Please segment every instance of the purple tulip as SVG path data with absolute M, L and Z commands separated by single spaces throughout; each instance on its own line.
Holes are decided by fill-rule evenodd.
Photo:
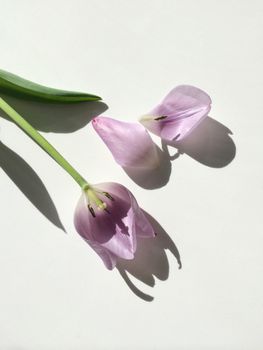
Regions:
M 167 141 L 179 141 L 186 137 L 190 132 L 194 130 L 199 124 L 208 114 L 211 108 L 211 99 L 205 92 L 195 87 L 186 85 L 182 85 L 175 88 L 166 96 L 162 102 L 149 113 L 143 117 L 140 121 L 148 130 Z
M 113 269 L 117 262 L 117 258 L 121 258 L 129 260 L 133 259 L 136 249 L 137 237 L 154 237 L 155 234 L 151 225 L 138 205 L 136 200 L 130 191 L 123 186 L 117 183 L 103 183 L 92 186 L 88 186 L 84 189 L 77 206 L 74 218 L 74 223 L 77 231 L 83 238 L 95 251 L 101 258 L 108 269 Z
M 118 164 L 124 167 L 131 167 L 152 169 L 156 168 L 159 164 L 160 159 L 159 158 L 158 148 L 152 140 L 148 132 L 141 124 L 137 123 L 124 122 L 110 118 L 100 116 L 93 119 L 91 123 L 98 134 L 107 146 Z

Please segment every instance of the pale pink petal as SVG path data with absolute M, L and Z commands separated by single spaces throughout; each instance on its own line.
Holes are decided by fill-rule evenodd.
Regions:
M 97 117 L 92 120 L 92 124 L 97 133 L 108 147 L 117 163 L 124 167 L 153 168 L 157 167 L 159 163 L 159 156 L 157 148 L 146 129 L 140 123 L 132 123 L 120 121 L 111 118 L 103 117 Z
M 114 197 L 114 202 L 107 200 L 107 211 L 103 210 L 97 210 L 95 219 L 91 214 L 88 208 L 83 194 L 78 204 L 75 214 L 75 225 L 77 230 L 83 238 L 89 241 L 94 242 L 109 250 L 112 253 L 125 259 L 131 259 L 134 257 L 134 253 L 136 249 L 136 239 L 133 224 L 133 215 L 130 204 L 118 197 Z
M 74 223 L 77 231 L 96 252 L 101 258 L 108 269 L 112 269 L 116 265 L 116 261 L 118 257 L 126 259 L 133 259 L 137 244 L 137 240 L 136 236 L 149 237 L 154 237 L 154 232 L 150 224 L 139 207 L 132 193 L 122 185 L 115 183 L 104 183 L 93 186 L 93 189 L 102 196 L 107 205 L 107 210 L 103 210 L 95 209 L 96 218 L 92 216 L 87 206 L 87 201 L 86 196 L 83 192 L 76 209 L 74 219 Z M 111 195 L 111 199 L 103 195 L 106 192 Z
M 135 215 L 136 235 L 138 237 L 144 237 L 146 238 L 151 237 L 155 237 L 155 233 L 151 224 L 144 214 L 140 207 L 139 207 L 137 202 L 131 193 L 132 199 L 132 205 Z
M 111 270 L 116 266 L 117 260 L 117 256 L 105 248 L 101 246 L 101 245 L 91 241 L 85 239 L 85 240 L 98 255 L 99 255 L 107 269 Z
M 208 114 L 211 108 L 211 99 L 205 92 L 195 87 L 186 85 L 182 85 L 173 89 L 164 99 L 161 104 L 156 107 L 147 115 L 141 119 L 141 123 L 148 129 L 155 134 L 161 137 L 162 139 L 170 141 L 179 141 L 186 137 L 190 132 L 194 130 L 197 126 Z
M 136 232 L 136 236 L 143 237 L 154 237 L 155 235 L 153 228 L 151 224 L 147 218 L 145 216 L 142 210 L 139 206 L 135 198 L 132 193 L 123 186 L 117 183 L 103 183 L 105 184 L 100 184 L 99 187 L 104 189 L 104 191 L 109 192 L 111 193 L 113 197 L 120 197 L 124 199 L 125 201 L 129 201 L 131 204 L 132 209 L 134 214 L 134 219 Z

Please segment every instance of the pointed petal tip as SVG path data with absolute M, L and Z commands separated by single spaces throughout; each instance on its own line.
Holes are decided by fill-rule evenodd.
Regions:
M 108 117 L 102 116 L 94 116 L 92 120 L 92 124 L 95 130 L 99 135 L 102 139 L 105 138 L 105 135 L 101 133 L 105 133 L 108 132 L 114 128 L 114 119 Z
M 98 116 L 94 116 L 92 119 L 92 124 L 93 126 L 96 125 L 99 120 L 99 117 Z
M 112 271 L 116 266 L 117 262 L 115 261 L 111 261 L 105 262 L 102 258 L 105 268 L 106 266 L 107 270 Z

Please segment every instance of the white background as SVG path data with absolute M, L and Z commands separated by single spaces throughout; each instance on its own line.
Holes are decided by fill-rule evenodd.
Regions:
M 196 132 L 185 146 L 185 153 L 174 160 L 169 181 L 166 169 L 162 171 L 162 181 L 153 174 L 156 189 L 145 189 L 136 184 L 115 162 L 88 122 L 104 106 L 69 106 L 63 107 L 13 101 L 13 105 L 24 115 L 31 119 L 54 145 L 93 183 L 108 181 L 120 182 L 132 190 L 139 203 L 163 228 L 155 242 L 144 242 L 136 262 L 124 265 L 123 278 L 118 270 L 107 271 L 100 260 L 75 231 L 72 220 L 74 209 L 80 193 L 79 188 L 65 172 L 14 125 L 1 117 L 0 171 L 1 217 L 0 254 L 0 350 L 61 349 L 65 350 L 98 349 L 239 349 L 262 350 L 263 337 L 262 224 L 263 89 L 262 68 L 263 39 L 262 35 L 263 1 L 218 1 L 212 0 L 106 1 L 54 0 L 38 1 L 0 0 L 0 67 L 36 82 L 50 86 L 99 94 L 109 107 L 105 115 L 133 122 L 153 107 L 175 86 L 183 83 L 198 86 L 210 94 L 213 104 L 209 119 Z M 173 243 L 178 248 L 183 266 L 180 271 L 173 250 Z M 57 213 L 67 233 L 61 230 Z

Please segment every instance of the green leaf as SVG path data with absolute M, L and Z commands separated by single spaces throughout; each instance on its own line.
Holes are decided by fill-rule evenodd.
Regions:
M 0 92 L 5 94 L 30 100 L 46 102 L 65 103 L 72 103 L 88 101 L 94 101 L 101 100 L 101 98 L 95 95 L 85 93 L 69 91 L 62 90 L 46 87 L 24 79 L 11 73 L 7 72 L 3 70 L 0 70 Z

